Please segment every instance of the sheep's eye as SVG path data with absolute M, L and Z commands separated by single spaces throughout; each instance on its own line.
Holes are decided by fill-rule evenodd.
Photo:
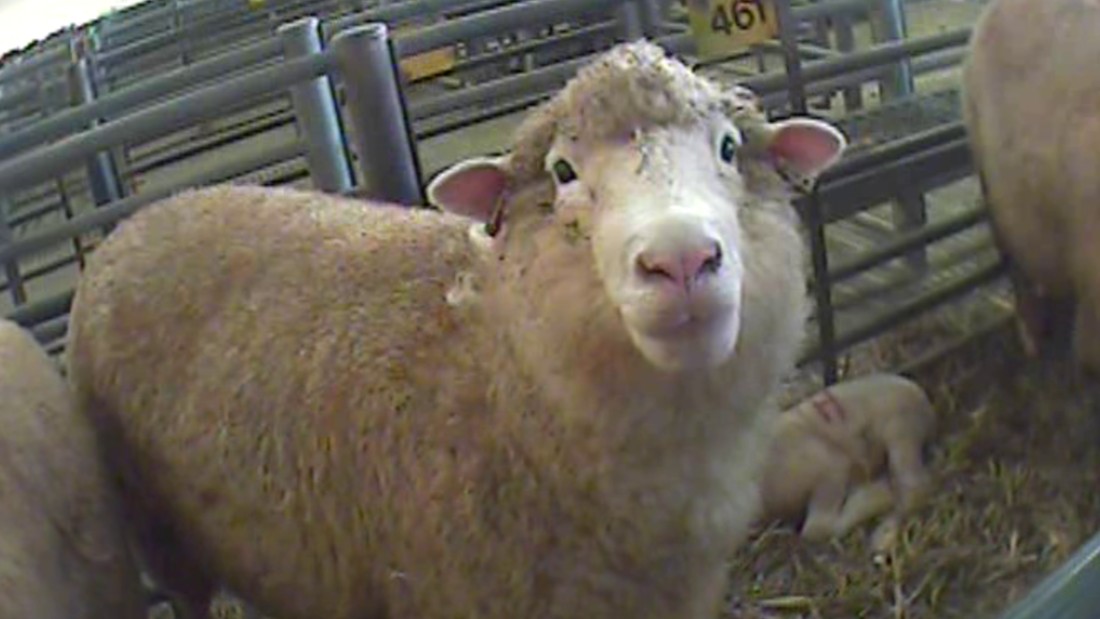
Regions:
M 732 135 L 727 133 L 723 137 L 720 143 L 719 154 L 723 162 L 728 163 L 732 163 L 735 157 L 737 148 L 737 143 Z
M 563 159 L 559 159 L 552 165 L 552 170 L 555 177 L 559 183 L 564 184 L 571 182 L 577 178 L 576 174 L 573 168 L 568 162 Z

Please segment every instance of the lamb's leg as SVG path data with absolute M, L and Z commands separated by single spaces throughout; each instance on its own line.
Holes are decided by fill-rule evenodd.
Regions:
M 931 486 L 930 475 L 923 461 L 921 437 L 907 436 L 894 441 L 889 447 L 888 454 L 890 472 L 897 494 L 897 501 L 901 512 L 906 513 L 920 506 L 927 497 Z
M 807 509 L 807 514 L 800 533 L 803 538 L 809 541 L 822 541 L 835 536 L 841 511 L 847 495 L 848 475 L 847 470 L 841 467 L 836 467 L 821 479 L 819 484 L 812 493 Z
M 863 484 L 854 489 L 848 496 L 836 525 L 836 536 L 842 536 L 861 524 L 889 511 L 894 506 L 895 500 L 893 490 L 888 479 L 883 478 L 878 480 Z

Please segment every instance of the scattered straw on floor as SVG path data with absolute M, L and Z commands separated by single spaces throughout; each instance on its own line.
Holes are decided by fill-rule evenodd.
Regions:
M 1005 329 L 971 352 L 953 357 L 917 377 L 938 406 L 940 429 L 931 464 L 938 490 L 931 502 L 903 525 L 896 546 L 884 556 L 876 556 L 869 544 L 871 524 L 834 543 L 816 545 L 801 541 L 790 530 L 776 527 L 761 532 L 735 559 L 731 567 L 732 590 L 727 616 L 747 619 L 796 618 L 847 619 L 851 618 L 936 619 L 993 617 L 1024 594 L 1100 527 L 1100 499 L 1094 491 L 1100 479 L 1100 388 L 1077 381 L 1064 360 L 1024 361 L 1012 329 Z M 904 345 L 904 330 L 895 345 Z

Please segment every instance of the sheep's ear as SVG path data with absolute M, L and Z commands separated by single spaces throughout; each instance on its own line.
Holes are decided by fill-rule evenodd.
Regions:
M 480 157 L 464 160 L 446 169 L 433 178 L 426 189 L 429 202 L 446 211 L 484 222 L 489 220 L 508 184 L 509 176 L 505 167 L 506 157 Z
M 792 180 L 802 184 L 813 184 L 819 175 L 838 161 L 847 146 L 847 141 L 843 134 L 831 124 L 823 121 L 805 117 L 798 117 L 770 123 L 770 135 L 766 149 L 776 163 L 789 175 L 794 176 Z

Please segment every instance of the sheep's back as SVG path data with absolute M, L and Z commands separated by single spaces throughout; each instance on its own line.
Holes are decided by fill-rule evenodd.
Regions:
M 367 603 L 341 595 L 369 596 L 364 574 L 383 531 L 392 530 L 391 514 L 373 510 L 380 504 L 400 506 L 428 444 L 448 440 L 445 418 L 464 403 L 455 388 L 470 355 L 457 311 L 445 302 L 446 291 L 467 261 L 466 222 L 433 212 L 385 207 L 289 190 L 218 188 L 185 193 L 132 217 L 98 249 L 74 301 L 73 374 L 80 394 L 125 461 L 132 499 L 140 493 L 146 502 L 139 510 L 154 510 L 190 534 L 187 547 L 230 584 L 262 604 L 281 594 L 276 606 L 288 610 L 323 601 L 333 613 Z M 248 573 L 265 575 L 261 586 L 246 581 Z
M 1089 240 L 1100 226 L 1096 205 L 1100 199 L 1100 179 L 1095 172 L 1100 161 L 1100 79 L 1094 67 L 1100 51 L 1100 40 L 1094 34 L 1100 26 L 1100 7 L 1090 0 L 1058 0 L 1036 3 L 1025 0 L 998 0 L 989 4 L 975 25 L 963 71 L 964 117 L 977 168 L 982 178 L 994 222 L 1007 250 L 1033 280 L 1052 293 L 1069 294 L 1071 278 L 1090 271 L 1094 257 Z

